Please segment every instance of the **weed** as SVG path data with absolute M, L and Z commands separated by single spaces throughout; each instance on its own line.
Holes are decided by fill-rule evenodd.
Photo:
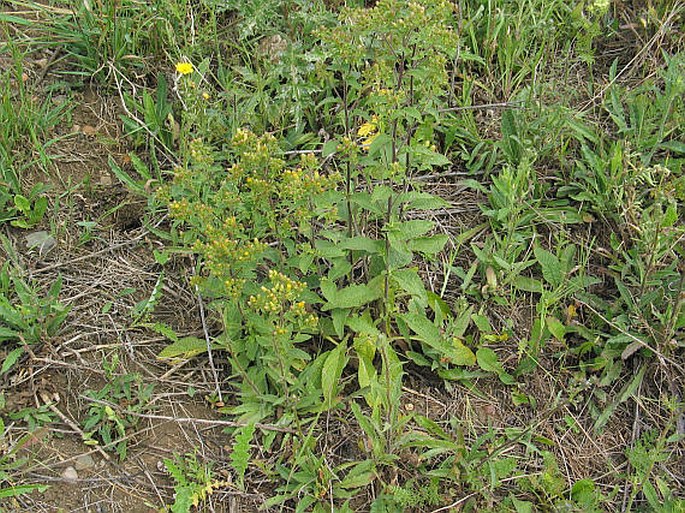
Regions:
M 189 513 L 194 507 L 198 507 L 203 502 L 217 489 L 230 486 L 229 482 L 217 480 L 213 477 L 211 465 L 199 461 L 196 455 L 188 454 L 164 460 L 165 468 L 174 481 L 175 498 L 173 504 L 163 510 L 175 513 Z
M 135 374 L 117 374 L 119 365 L 116 352 L 111 360 L 103 359 L 103 365 L 109 382 L 99 390 L 86 390 L 83 395 L 91 402 L 85 419 L 82 423 L 86 438 L 84 442 L 91 445 L 102 445 L 107 449 L 114 449 L 122 461 L 126 458 L 129 433 L 138 423 L 139 419 L 136 415 L 148 409 L 153 390 L 153 385 L 143 383 L 141 377 Z M 99 439 L 94 438 L 95 434 Z
M 14 483 L 13 474 L 20 471 L 25 464 L 26 460 L 18 456 L 18 452 L 27 442 L 31 435 L 27 435 L 16 441 L 12 442 L 8 435 L 8 430 L 3 419 L 0 417 L 0 500 L 5 504 L 15 497 L 35 491 L 44 492 L 49 486 L 38 484 L 26 484 L 22 485 Z M 4 409 L 4 404 L 0 405 L 0 410 Z M 4 403 L 4 397 L 3 397 L 0 403 Z
M 61 287 L 61 279 L 56 280 L 43 298 L 40 292 L 21 278 L 17 270 L 7 260 L 0 270 L 0 341 L 9 350 L 5 357 L 0 370 L 0 375 L 9 372 L 26 353 L 45 341 L 47 337 L 54 336 L 70 310 L 60 303 L 58 298 Z
M 70 114 L 71 106 L 69 101 L 55 102 L 49 94 L 40 101 L 34 94 L 29 77 L 25 70 L 24 63 L 28 54 L 19 50 L 18 45 L 12 44 L 3 49 L 10 52 L 11 65 L 0 73 L 0 222 L 11 221 L 13 225 L 22 228 L 32 228 L 41 222 L 46 211 L 48 201 L 44 194 L 47 189 L 42 183 L 36 183 L 27 193 L 23 189 L 23 174 L 29 169 L 34 168 L 47 172 L 53 169 L 53 158 L 49 152 L 49 148 L 56 140 L 48 138 L 50 131 L 62 118 Z

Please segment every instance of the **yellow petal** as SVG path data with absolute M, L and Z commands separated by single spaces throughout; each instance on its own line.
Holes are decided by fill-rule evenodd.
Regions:
M 179 74 L 183 75 L 187 75 L 193 72 L 193 67 L 192 63 L 188 62 L 180 62 L 176 64 L 176 70 Z

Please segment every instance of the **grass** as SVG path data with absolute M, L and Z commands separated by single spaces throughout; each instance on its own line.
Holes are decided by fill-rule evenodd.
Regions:
M 0 224 L 6 261 L 0 275 L 1 418 L 0 509 L 37 511 L 77 507 L 68 494 L 70 483 L 105 472 L 82 459 L 92 452 L 108 468 L 114 507 L 172 511 L 259 509 L 297 512 L 398 511 L 682 511 L 685 507 L 683 377 L 684 298 L 685 108 L 684 3 L 674 0 L 641 6 L 609 1 L 474 0 L 459 2 L 280 2 L 274 1 L 73 3 L 66 0 L 47 4 L 8 2 L 0 58 Z M 56 449 L 65 447 L 82 466 L 66 472 Z M 26 249 L 25 237 L 51 243 L 47 252 Z

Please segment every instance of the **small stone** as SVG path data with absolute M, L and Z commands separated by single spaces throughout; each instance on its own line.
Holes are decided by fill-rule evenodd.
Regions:
M 91 138 L 96 136 L 98 132 L 97 128 L 94 127 L 90 125 L 84 125 L 81 129 L 82 133 L 88 137 L 92 137 Z
M 94 467 L 96 463 L 92 456 L 89 454 L 84 454 L 75 459 L 75 470 L 80 471 Z
M 57 241 L 46 231 L 38 231 L 30 233 L 25 236 L 26 247 L 30 250 L 36 250 L 41 257 L 48 253 L 57 245 Z
M 64 480 L 68 481 L 73 482 L 77 481 L 79 476 L 76 470 L 73 466 L 69 466 L 62 472 L 61 476 Z
M 103 186 L 111 186 L 113 183 L 112 177 L 108 174 L 104 173 L 100 175 L 99 184 Z

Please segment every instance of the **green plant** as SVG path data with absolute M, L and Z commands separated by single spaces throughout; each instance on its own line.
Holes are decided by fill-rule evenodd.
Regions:
M 457 337 L 445 338 L 437 326 L 449 322 L 449 308 L 426 290 L 414 261 L 429 261 L 445 247 L 448 237 L 431 233 L 435 223 L 421 217 L 427 210 L 443 208 L 445 202 L 410 187 L 408 176 L 450 163 L 431 146 L 434 125 L 440 120 L 434 106 L 441 104 L 437 89 L 446 82 L 446 57 L 453 51 L 454 35 L 447 26 L 449 11 L 447 4 L 431 6 L 401 2 L 382 2 L 370 11 L 352 10 L 341 17 L 340 29 L 322 33 L 334 66 L 345 71 L 344 82 L 359 73 L 360 82 L 341 84 L 341 136 L 325 145 L 323 156 L 334 159 L 344 176 L 321 167 L 322 161 L 307 153 L 296 162 L 288 162 L 274 137 L 237 129 L 230 147 L 220 151 L 210 146 L 211 137 L 187 141 L 188 166 L 176 170 L 173 182 L 160 188 L 157 197 L 168 202 L 176 223 L 173 235 L 179 243 L 191 245 L 202 258 L 200 289 L 223 311 L 224 333 L 214 340 L 228 354 L 234 374 L 240 377 L 240 405 L 223 409 L 253 423 L 278 412 L 278 424 L 302 426 L 311 414 L 344 406 L 340 381 L 352 351 L 359 362 L 358 385 L 371 412 L 369 421 L 355 402 L 349 405 L 374 450 L 371 460 L 333 470 L 333 475 L 365 476 L 357 487 L 367 486 L 397 461 L 397 440 L 409 419 L 398 410 L 403 371 L 397 344 L 416 342 L 415 355 L 422 353 L 443 366 L 475 364 L 475 356 Z M 282 499 L 306 492 L 316 502 L 320 493 L 310 487 L 321 479 L 298 479 L 314 468 L 305 442 L 301 458 L 284 466 L 289 477 Z M 181 131 L 191 133 L 203 126 L 193 105 L 192 75 L 181 77 L 187 114 Z M 363 41 L 360 53 L 347 53 L 348 31 Z M 428 317 L 429 304 L 437 313 L 436 323 Z M 381 27 L 386 33 L 379 41 L 375 34 Z M 399 9 L 401 23 L 392 23 Z M 398 47 L 411 49 L 397 55 Z M 238 467 L 244 469 L 242 455 Z
M 109 382 L 99 390 L 86 390 L 83 395 L 91 401 L 85 420 L 82 422 L 85 435 L 84 443 L 94 445 L 102 445 L 106 449 L 114 449 L 122 461 L 126 458 L 129 434 L 131 429 L 135 428 L 140 419 L 136 414 L 142 413 L 148 409 L 153 390 L 153 384 L 144 384 L 140 376 L 136 374 L 117 374 L 119 365 L 118 356 L 115 352 L 111 360 L 103 359 L 103 365 Z M 93 438 L 96 434 L 100 440 Z
M 22 408 L 16 411 L 8 412 L 7 417 L 11 420 L 25 423 L 29 431 L 33 432 L 39 427 L 51 424 L 56 420 L 56 416 L 52 410 L 46 405 L 42 405 L 35 407 L 28 407 Z
M 175 492 L 174 503 L 163 510 L 175 513 L 189 513 L 193 508 L 198 506 L 202 503 L 217 489 L 230 486 L 230 482 L 218 480 L 213 477 L 211 464 L 200 462 L 195 454 L 187 454 L 183 456 L 177 456 L 163 461 L 166 469 L 174 481 L 174 488 Z
M 11 370 L 25 353 L 34 349 L 48 338 L 55 335 L 68 313 L 69 309 L 60 303 L 58 298 L 61 287 L 61 279 L 57 279 L 44 296 L 35 288 L 22 279 L 18 271 L 7 260 L 0 270 L 0 343 L 8 349 L 0 370 L 0 375 L 5 374 Z
M 674 433 L 669 435 L 667 431 L 659 433 L 652 431 L 646 433 L 631 447 L 626 450 L 626 455 L 634 472 L 629 476 L 630 492 L 625 510 L 630 511 L 637 502 L 645 502 L 651 511 L 667 513 L 682 511 L 685 506 L 685 501 L 674 493 L 669 477 L 658 472 L 657 468 L 659 463 L 670 457 L 670 447 L 683 439 L 683 434 Z
M 325 204 L 316 200 L 336 178 L 320 175 L 317 160 L 309 156 L 303 157 L 298 168 L 284 169 L 285 162 L 276 156 L 279 152 L 275 139 L 267 136 L 258 137 L 248 131 L 239 131 L 234 140 L 237 157 L 228 174 L 214 163 L 213 151 L 199 140 L 191 144 L 194 171 L 179 172 L 170 188 L 161 191 L 160 196 L 172 199 L 171 212 L 175 218 L 184 221 L 182 239 L 192 244 L 203 257 L 205 276 L 196 281 L 210 298 L 227 298 L 222 307 L 226 332 L 216 340 L 220 347 L 227 350 L 235 372 L 244 378 L 242 394 L 261 411 L 279 396 L 271 394 L 272 387 L 281 391 L 299 386 L 297 375 L 311 357 L 295 346 L 308 341 L 317 322 L 317 316 L 306 308 L 315 296 L 306 290 L 306 284 L 276 269 L 289 267 L 296 277 L 298 267 L 307 271 L 303 264 L 288 263 L 302 257 L 295 252 L 297 233 L 309 233 L 316 208 L 325 209 Z M 275 241 L 272 247 L 261 240 Z M 309 402 L 295 401 L 301 405 Z
M 0 499 L 2 499 L 3 504 L 15 497 L 35 491 L 43 492 L 48 489 L 48 486 L 39 484 L 14 484 L 13 473 L 20 472 L 22 467 L 26 464 L 26 459 L 18 456 L 19 452 L 24 445 L 29 441 L 31 435 L 27 435 L 12 443 L 9 438 L 7 429 L 4 420 L 0 417 Z M 0 410 L 4 409 L 4 395 L 0 399 Z
M 462 16 L 460 55 L 465 60 L 464 80 L 469 90 L 474 86 L 484 88 L 493 102 L 512 98 L 530 83 L 537 66 L 547 61 L 547 57 L 553 55 L 578 33 L 578 27 L 555 23 L 559 19 L 568 19 L 571 9 L 570 4 L 558 0 L 523 2 L 516 0 L 479 0 L 465 4 Z
M 45 172 L 51 171 L 53 158 L 48 150 L 58 139 L 50 139 L 50 132 L 64 116 L 69 116 L 72 106 L 69 100 L 53 101 L 52 93 L 46 93 L 42 99 L 38 97 L 24 68 L 28 53 L 20 49 L 18 43 L 4 45 L 2 54 L 9 54 L 10 65 L 0 73 L 0 222 L 11 221 L 13 225 L 22 228 L 30 228 L 40 223 L 47 209 L 46 186 L 40 183 L 34 184 L 28 193 L 24 191 L 24 175 L 27 170 L 33 168 Z M 5 41 L 14 40 L 8 36 Z
M 573 436 L 589 418 L 597 433 L 640 392 L 652 361 L 677 370 L 683 324 L 682 231 L 681 57 L 663 52 L 668 65 L 633 90 L 614 66 L 600 112 L 573 105 L 601 83 L 585 65 L 601 47 L 592 47 L 620 7 L 590 2 L 479 0 L 458 4 L 390 0 L 331 11 L 323 3 L 266 1 L 139 4 L 102 5 L 105 20 L 85 11 L 83 21 L 68 20 L 67 50 L 88 72 L 111 71 L 127 110 L 123 124 L 140 157 L 131 154 L 132 171 L 111 161 L 111 170 L 131 191 L 148 198 L 151 211 L 167 205 L 170 223 L 152 231 L 169 245 L 154 256 L 164 266 L 172 255 L 192 256 L 191 284 L 215 322 L 202 337 L 182 337 L 153 317 L 170 272 L 161 273 L 151 293 L 132 311 L 135 328 L 150 328 L 171 341 L 157 356 L 172 362 L 219 353 L 229 377 L 216 372 L 217 385 L 233 392 L 220 411 L 238 418 L 230 461 L 236 487 L 247 493 L 257 474 L 273 485 L 268 505 L 303 511 L 392 511 L 460 508 L 473 511 L 600 510 L 616 497 L 603 496 L 604 484 L 570 479 L 543 428 L 469 426 L 468 418 L 434 420 L 439 414 L 414 415 L 402 404 L 409 384 L 441 377 L 452 398 L 499 397 L 513 418 L 531 420 L 538 398 L 527 386 L 543 375 L 556 377 L 545 395 L 571 398 L 563 420 Z M 120 449 L 134 425 L 133 413 L 143 410 L 139 380 L 116 375 L 116 365 L 109 370 L 114 388 L 88 392 L 98 405 L 90 411 L 88 434 Z M 218 486 L 209 463 L 187 455 L 166 461 L 178 494 L 171 511 L 189 511 Z M 652 503 L 677 499 L 644 465 L 634 472 L 634 503 L 641 502 L 641 482 L 653 483 Z M 326 436 L 339 424 L 356 433 L 359 443 L 331 447 Z M 475 199 L 478 221 L 454 213 Z M 164 64 L 148 76 L 147 50 Z M 106 403 L 131 401 L 140 409 L 128 411 Z M 149 40 L 137 24 L 160 29 Z M 632 358 L 637 362 L 632 376 L 624 362 Z M 448 202 L 424 191 L 447 192 Z
M 5 213 L 12 216 L 11 224 L 17 227 L 27 229 L 34 227 L 42 221 L 48 206 L 48 201 L 47 197 L 41 194 L 45 191 L 45 187 L 41 184 L 34 186 L 27 197 L 21 194 L 15 194 L 13 198 L 14 209 Z
M 97 4 L 69 2 L 64 2 L 63 8 L 55 9 L 36 2 L 29 2 L 23 5 L 43 21 L 43 31 L 33 44 L 44 44 L 51 38 L 61 41 L 64 50 L 72 65 L 70 74 L 85 77 L 96 77 L 100 79 L 120 79 L 115 75 L 126 73 L 130 70 L 144 70 L 147 56 L 163 54 L 164 46 L 174 39 L 169 35 L 174 27 L 170 26 L 168 18 L 161 17 L 156 12 L 166 4 L 139 4 L 127 1 L 123 2 L 106 1 Z

